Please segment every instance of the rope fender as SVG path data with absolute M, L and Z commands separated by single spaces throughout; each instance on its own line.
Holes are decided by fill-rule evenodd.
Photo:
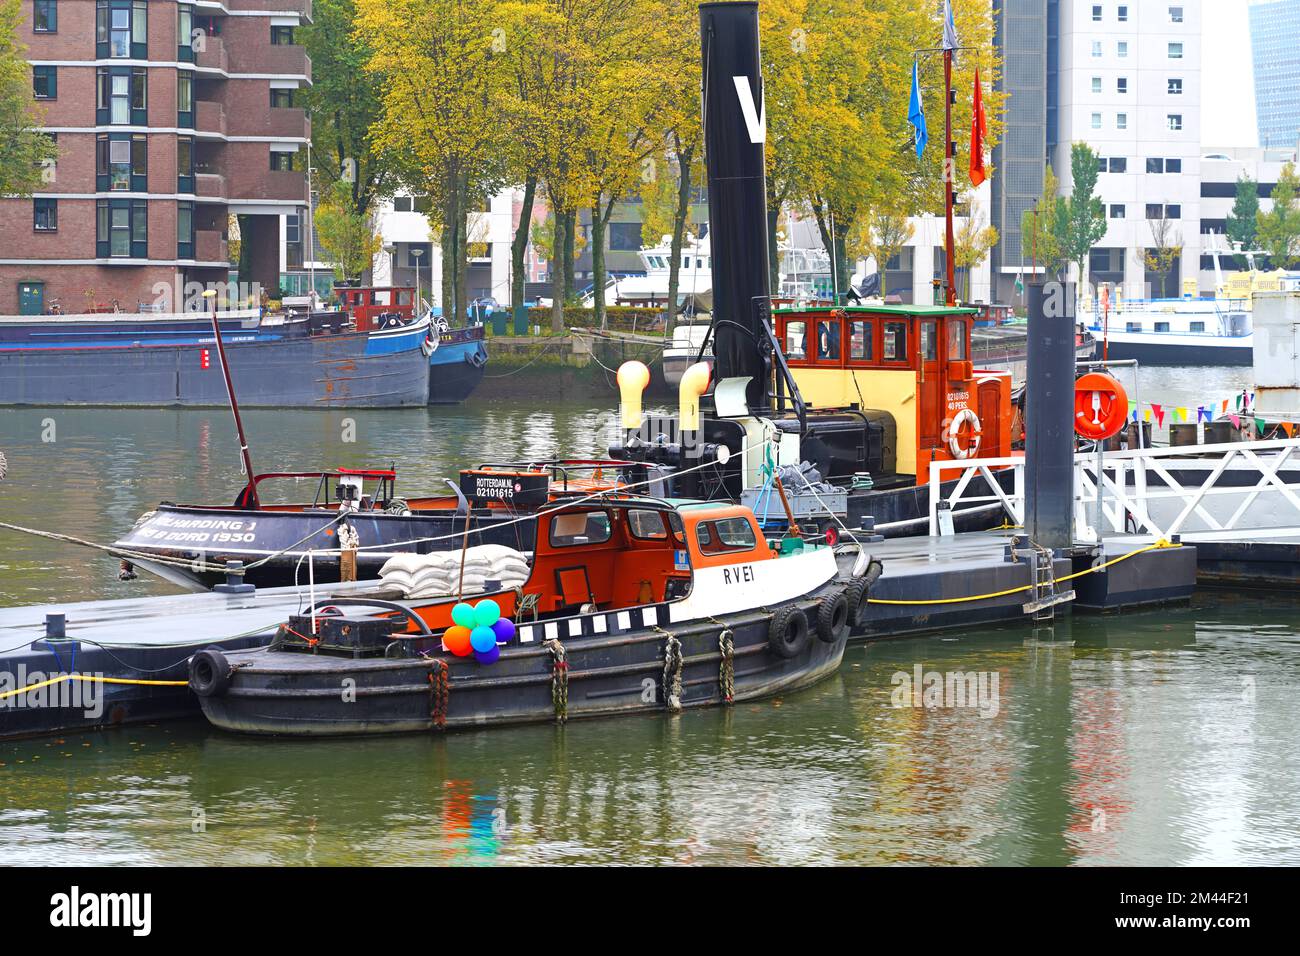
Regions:
M 552 701 L 557 723 L 563 724 L 567 719 L 568 687 L 568 670 L 567 651 L 561 642 L 556 637 L 543 642 L 543 646 L 550 650 L 553 657 L 552 678 Z
M 445 730 L 449 699 L 449 682 L 448 677 L 449 667 L 446 661 L 435 659 L 430 661 L 431 667 L 428 677 L 430 685 L 431 707 L 431 718 L 435 729 Z
M 665 636 L 663 683 L 663 694 L 666 707 L 671 713 L 679 713 L 681 709 L 683 656 L 680 641 L 672 633 L 660 629 Z
M 719 646 L 721 657 L 719 672 L 719 681 L 723 702 L 727 704 L 732 704 L 734 700 L 735 689 L 734 682 L 734 636 L 732 630 L 724 627 L 719 636 Z

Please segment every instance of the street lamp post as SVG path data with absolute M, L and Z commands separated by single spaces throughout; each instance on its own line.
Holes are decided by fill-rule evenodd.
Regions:
M 420 286 L 419 263 L 424 251 L 422 248 L 412 248 L 409 253 L 415 261 L 416 287 L 416 295 L 414 307 L 418 314 L 420 307 Z

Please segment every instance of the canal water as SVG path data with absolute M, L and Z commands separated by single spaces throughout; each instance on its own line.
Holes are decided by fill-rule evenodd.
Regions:
M 1019 626 L 852 646 L 834 678 L 803 692 L 728 710 L 431 736 L 304 742 L 243 738 L 210 730 L 200 721 L 0 744 L 0 846 L 8 863 L 565 863 L 954 863 L 1029 864 L 1300 863 L 1300 744 L 1293 715 L 1300 684 L 1300 601 L 1272 596 L 1219 593 L 1200 597 L 1194 607 L 1103 618 L 1081 616 L 1039 635 Z M 242 482 L 230 418 L 221 411 L 0 409 L 0 443 L 10 473 L 0 484 L 0 519 L 107 542 L 160 500 L 231 501 Z M 599 454 L 613 424 L 609 410 L 563 403 L 526 409 L 488 397 L 457 409 L 339 413 L 250 410 L 246 418 L 256 467 L 262 471 L 397 463 L 400 489 L 429 490 L 463 464 L 520 456 Z M 151 580 L 117 582 L 116 561 L 78 547 L 0 532 L 0 605 L 162 593 L 169 587 Z

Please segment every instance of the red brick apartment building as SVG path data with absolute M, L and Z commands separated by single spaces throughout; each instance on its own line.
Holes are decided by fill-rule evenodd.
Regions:
M 27 46 L 36 97 L 45 110 L 45 129 L 57 139 L 59 158 L 32 199 L 0 199 L 0 314 L 40 314 L 57 302 L 64 313 L 78 313 L 115 301 L 127 312 L 157 301 L 155 286 L 228 280 L 228 216 L 237 214 L 241 241 L 248 245 L 254 280 L 270 291 L 279 286 L 283 229 L 295 233 L 306 201 L 306 145 L 310 128 L 297 91 L 310 83 L 310 60 L 293 34 L 311 15 L 311 0 L 22 0 L 26 20 L 18 39 Z

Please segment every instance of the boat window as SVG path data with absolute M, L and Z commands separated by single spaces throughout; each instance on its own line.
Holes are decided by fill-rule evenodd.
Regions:
M 1202 321 L 1191 321 L 1189 327 L 1189 331 L 1193 333 L 1205 333 L 1205 323 Z
M 806 323 L 801 321 L 791 321 L 786 324 L 786 340 L 785 349 L 787 358 L 796 359 L 806 359 L 805 347 L 806 329 Z
M 1126 332 L 1139 332 L 1143 331 L 1141 322 L 1126 322 Z
M 818 322 L 818 347 L 817 356 L 819 360 L 838 361 L 840 356 L 840 329 L 838 320 L 827 320 Z
M 397 294 L 397 304 L 402 306 L 411 305 L 413 293 L 411 290 L 400 290 Z
M 675 539 L 684 546 L 685 540 L 684 525 L 680 516 L 676 511 L 666 513 L 667 521 Z
M 950 319 L 946 320 L 948 336 L 948 360 L 953 361 L 961 361 L 967 358 L 967 347 L 966 324 L 964 320 L 958 319 Z
M 666 539 L 668 535 L 661 512 L 646 510 L 632 510 L 627 512 L 628 524 L 633 536 L 642 539 Z
M 1155 323 L 1155 332 L 1170 332 L 1170 322 L 1158 322 Z
M 850 323 L 850 346 L 849 357 L 854 360 L 871 361 L 873 357 L 872 323 L 866 320 L 855 320 Z
M 921 337 L 921 354 L 924 361 L 936 361 L 938 357 L 937 336 L 937 322 L 933 320 L 926 320 L 921 323 L 920 333 Z
M 371 293 L 371 305 L 389 305 L 389 290 L 373 290 Z
M 903 322 L 886 322 L 884 326 L 883 343 L 883 359 L 889 361 L 907 361 L 907 324 Z
M 697 540 L 702 554 L 708 555 L 753 549 L 756 543 L 751 525 L 745 519 L 737 517 L 701 522 L 697 527 Z
M 591 511 L 559 514 L 550 523 L 549 540 L 551 547 L 563 547 L 576 545 L 601 543 L 609 540 L 611 533 L 609 517 L 605 511 Z

